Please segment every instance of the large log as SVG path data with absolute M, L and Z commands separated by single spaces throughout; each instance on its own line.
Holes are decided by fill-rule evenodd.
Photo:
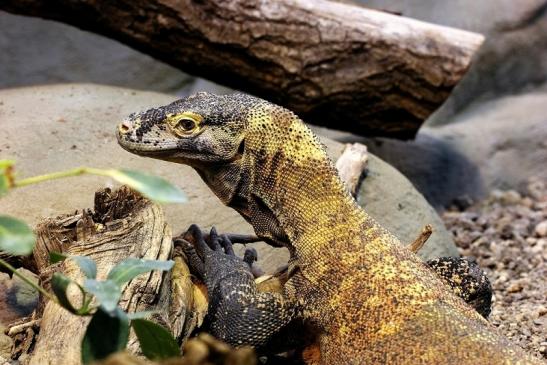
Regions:
M 117 0 L 2 0 L 0 8 L 12 12 L 58 20 L 114 38 L 188 72 L 240 90 L 252 93 L 288 107 L 302 116 L 308 122 L 366 135 L 378 135 L 405 138 L 413 137 L 423 121 L 443 102 L 468 68 L 473 55 L 483 41 L 483 36 L 474 33 L 438 26 L 385 13 L 326 0 L 234 0 Z

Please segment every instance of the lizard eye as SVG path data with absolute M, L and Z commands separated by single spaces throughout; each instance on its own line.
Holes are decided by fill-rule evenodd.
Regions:
M 179 128 L 186 132 L 190 132 L 195 129 L 196 125 L 196 123 L 194 120 L 185 118 L 178 121 L 177 126 Z
M 193 113 L 184 113 L 181 115 L 169 116 L 166 122 L 171 132 L 181 137 L 186 137 L 194 134 L 200 131 L 200 124 L 203 119 L 200 115 Z

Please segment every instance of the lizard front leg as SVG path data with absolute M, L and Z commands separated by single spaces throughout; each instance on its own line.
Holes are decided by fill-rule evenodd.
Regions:
M 249 269 L 248 264 L 234 255 L 231 243 L 227 236 L 219 236 L 213 228 L 207 241 L 198 226 L 192 225 L 185 236 L 192 239 L 176 238 L 184 249 L 191 270 L 203 279 L 209 294 L 209 310 L 208 314 L 211 334 L 233 346 L 249 345 L 255 347 L 260 347 L 265 344 L 294 318 L 296 310 L 295 302 L 280 293 L 258 292 L 254 279 Z

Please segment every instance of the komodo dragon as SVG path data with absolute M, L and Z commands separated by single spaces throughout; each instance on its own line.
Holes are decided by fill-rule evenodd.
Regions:
M 256 234 L 270 245 L 287 247 L 290 253 L 289 276 L 282 294 L 258 292 L 250 275 L 237 275 L 242 270 L 222 251 L 200 246 L 190 260 L 190 265 L 203 275 L 207 284 L 216 321 L 213 334 L 234 345 L 249 344 L 259 347 L 295 317 L 301 318 L 312 332 L 317 334 L 316 342 L 305 351 L 307 363 L 315 364 L 541 364 L 540 360 L 528 354 L 502 336 L 479 314 L 451 291 L 447 285 L 415 255 L 357 205 L 346 189 L 318 139 L 294 113 L 264 100 L 242 94 L 218 96 L 206 93 L 199 93 L 164 106 L 132 115 L 118 126 L 117 135 L 120 145 L 131 153 L 192 166 L 222 202 L 238 211 L 254 228 Z

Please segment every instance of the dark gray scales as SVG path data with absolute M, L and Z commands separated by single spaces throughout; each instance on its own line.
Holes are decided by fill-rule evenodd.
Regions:
M 453 291 L 467 303 L 480 313 L 484 318 L 488 318 L 491 311 L 492 297 L 492 287 L 490 282 L 484 271 L 480 269 L 477 263 L 471 261 L 465 258 L 447 257 L 440 258 L 427 261 L 427 265 L 449 285 Z
M 204 282 L 207 287 L 209 295 L 208 326 L 206 330 L 216 337 L 221 339 L 233 346 L 249 345 L 258 348 L 264 345 L 294 318 L 296 306 L 291 303 L 287 303 L 279 293 L 258 292 L 249 264 L 236 256 L 233 250 L 231 242 L 227 235 L 218 235 L 213 227 L 207 241 L 198 226 L 192 225 L 186 233 L 175 239 L 175 243 L 183 248 L 192 272 L 197 274 Z

